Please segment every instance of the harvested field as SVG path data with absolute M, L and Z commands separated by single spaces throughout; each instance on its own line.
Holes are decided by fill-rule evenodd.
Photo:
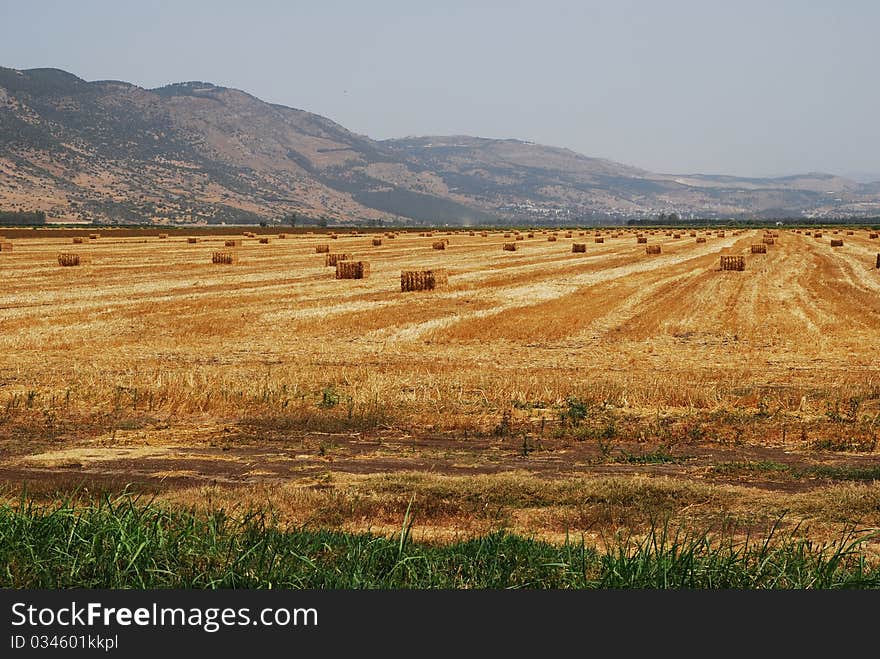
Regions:
M 857 230 L 839 250 L 804 234 L 784 231 L 761 258 L 747 257 L 753 245 L 767 246 L 760 231 L 729 232 L 704 243 L 654 233 L 647 247 L 630 230 L 574 259 L 570 242 L 529 241 L 525 249 L 505 253 L 503 233 L 454 236 L 454 249 L 436 254 L 431 237 L 408 232 L 370 250 L 369 275 L 348 283 L 329 276 L 316 252 L 328 242 L 326 234 L 291 234 L 268 249 L 253 241 L 221 253 L 224 237 L 204 235 L 200 244 L 116 234 L 111 229 L 73 249 L 68 234 L 16 238 L 15 251 L 3 256 L 4 285 L 0 293 L 0 473 L 5 498 L 16 499 L 24 482 L 33 496 L 51 499 L 85 485 L 90 493 L 131 489 L 153 493 L 162 502 L 199 508 L 269 506 L 286 522 L 381 532 L 398 526 L 411 500 L 419 538 L 444 540 L 503 527 L 556 541 L 572 531 L 595 539 L 617 530 L 642 531 L 657 518 L 742 532 L 762 529 L 784 514 L 783 524 L 819 539 L 834 538 L 846 524 L 880 527 L 878 447 L 880 432 L 880 274 L 876 240 Z M 358 253 L 370 238 L 338 234 L 339 254 Z M 717 273 L 720 257 L 749 258 L 744 272 Z M 81 249 L 88 267 L 58 267 L 58 254 Z M 242 256 L 236 268 L 213 267 L 213 252 Z M 339 259 L 338 272 L 359 262 Z

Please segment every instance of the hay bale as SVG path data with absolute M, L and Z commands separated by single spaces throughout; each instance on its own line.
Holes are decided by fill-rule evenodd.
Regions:
M 334 233 L 331 233 L 329 236 L 330 239 L 338 239 L 338 235 Z
M 717 237 L 722 237 L 722 239 L 726 235 L 724 231 L 718 231 L 716 234 Z
M 328 253 L 329 251 L 329 245 L 327 244 L 320 244 L 322 245 L 317 245 L 315 249 L 316 253 Z
M 774 245 L 775 243 L 775 238 L 768 236 L 764 236 L 763 239 L 763 244 L 768 245 Z
M 475 232 L 471 231 L 469 231 L 467 235 L 472 237 L 476 235 Z
M 677 233 L 673 234 L 673 239 L 681 239 L 681 234 Z
M 554 235 L 549 235 L 547 239 L 549 242 L 553 242 L 557 241 L 557 237 Z
M 269 244 L 270 241 L 268 237 L 260 237 L 259 240 L 259 244 Z
M 277 234 L 277 238 L 280 239 L 287 239 L 287 237 L 288 237 L 286 233 L 279 233 L 281 234 Z
M 842 239 L 831 239 L 830 244 L 833 247 L 838 247 L 843 246 L 844 243 Z
M 511 233 L 504 233 L 503 236 L 505 238 L 510 238 L 512 237 Z
M 693 231 L 689 233 L 689 237 L 695 237 L 697 236 L 696 232 L 693 232 Z
M 533 232 L 529 232 L 528 234 L 527 232 L 527 237 L 531 239 L 535 237 L 535 234 Z
M 339 261 L 352 260 L 352 256 L 350 254 L 340 253 L 329 253 L 329 252 L 325 254 L 325 267 L 335 267 Z
M 646 254 L 650 255 L 659 254 L 661 253 L 661 245 L 646 245 Z
M 432 290 L 444 286 L 448 283 L 448 272 L 444 269 L 428 269 L 424 270 L 401 271 L 401 292 L 427 290 Z
M 164 233 L 162 233 L 158 235 L 159 240 L 160 239 L 166 239 L 168 238 L 168 234 Z
M 524 240 L 525 237 L 523 235 L 519 235 L 519 234 L 515 236 L 515 240 L 517 241 L 521 241 Z
M 515 242 L 505 242 L 507 243 L 503 243 L 503 251 L 516 251 L 517 247 Z
M 767 244 L 763 243 L 758 244 L 751 244 L 751 254 L 767 254 Z
M 572 238 L 572 233 L 570 232 L 566 232 L 564 235 L 564 237 L 568 238 Z
M 869 233 L 868 238 L 871 239 L 877 239 L 878 237 L 878 233 Z
M 446 248 L 446 241 L 436 241 L 432 243 L 432 248 L 436 250 L 445 250 Z
M 13 251 L 13 243 L 6 241 L 2 241 L 4 242 L 0 242 L 0 252 L 9 252 Z
M 484 231 L 482 232 L 480 232 L 480 236 L 483 237 L 483 238 L 488 237 L 488 232 Z
M 386 235 L 386 237 L 389 239 L 396 239 L 397 235 L 396 234 L 391 233 Z
M 640 237 L 637 237 L 637 244 L 646 244 L 648 240 L 647 237 L 642 236 L 638 236 Z
M 572 243 L 572 253 L 586 253 L 586 243 Z
M 72 243 L 75 244 L 83 244 L 84 241 L 82 237 L 75 237 L 72 239 Z
M 380 246 L 384 243 L 383 242 L 381 238 L 373 238 L 371 242 L 372 246 Z
M 88 238 L 91 240 L 95 240 L 99 239 L 100 235 L 99 233 L 91 233 L 93 234 L 89 234 Z
M 369 262 L 348 260 L 341 260 L 336 263 L 336 279 L 359 279 L 368 278 L 370 271 Z
M 188 237 L 187 239 L 187 243 L 190 244 L 197 244 L 199 241 L 199 239 L 195 237 Z
M 65 267 L 77 266 L 81 264 L 81 258 L 79 254 L 71 253 L 60 253 L 57 257 L 59 265 Z
M 225 264 L 229 265 L 238 263 L 238 257 L 237 253 L 228 251 L 212 252 L 212 264 Z
M 604 237 L 595 237 L 594 240 L 595 243 L 604 243 Z
M 241 247 L 243 243 L 244 242 L 240 239 L 229 239 L 231 240 L 226 240 L 224 244 L 225 247 Z
M 695 242 L 698 243 L 706 243 L 707 241 L 706 237 L 702 236 L 700 236 L 696 238 Z
M 725 271 L 745 271 L 745 256 L 723 255 L 720 258 L 720 270 Z
M 876 259 L 876 269 L 880 269 L 880 253 L 878 253 Z

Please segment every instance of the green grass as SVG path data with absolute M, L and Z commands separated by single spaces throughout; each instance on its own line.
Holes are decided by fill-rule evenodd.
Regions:
M 408 509 L 400 533 L 391 537 L 298 529 L 282 530 L 261 513 L 232 517 L 220 512 L 204 515 L 169 510 L 128 496 L 93 503 L 40 508 L 23 499 L 17 506 L 0 506 L 0 588 L 307 588 L 311 589 L 552 588 L 658 588 L 815 589 L 880 587 L 880 571 L 866 562 L 862 544 L 870 537 L 850 532 L 836 544 L 818 545 L 773 528 L 765 537 L 737 542 L 703 532 L 673 531 L 661 524 L 638 543 L 621 537 L 602 552 L 579 541 L 554 545 L 501 532 L 451 544 L 422 544 L 411 541 L 411 517 Z

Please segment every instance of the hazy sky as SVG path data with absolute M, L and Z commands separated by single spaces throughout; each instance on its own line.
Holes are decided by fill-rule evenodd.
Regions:
M 594 1 L 503 2 L 444 0 L 432 2 L 374 0 L 370 1 L 131 2 L 113 1 L 40 2 L 0 0 L 0 65 L 17 68 L 58 67 L 90 80 L 118 79 L 149 87 L 193 79 L 243 89 L 263 99 L 322 114 L 357 132 L 377 138 L 417 135 L 460 134 L 532 140 L 659 171 L 771 175 L 811 171 L 880 174 L 880 0 Z

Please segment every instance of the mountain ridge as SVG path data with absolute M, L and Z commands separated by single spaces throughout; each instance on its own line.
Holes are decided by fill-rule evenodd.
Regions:
M 304 110 L 263 101 L 245 91 L 199 80 L 174 83 L 150 89 L 118 80 L 87 81 L 59 68 L 19 69 L 0 68 L 0 209 L 40 210 L 55 218 L 71 220 L 236 223 L 280 220 L 293 215 L 332 222 L 375 223 L 387 222 L 466 223 L 513 221 L 540 223 L 611 221 L 675 212 L 682 216 L 723 217 L 760 216 L 774 213 L 810 217 L 880 215 L 880 193 L 877 184 L 863 184 L 831 174 L 815 172 L 772 179 L 696 174 L 662 174 L 567 149 L 513 138 L 495 139 L 464 135 L 407 137 L 378 140 L 352 132 L 331 119 Z

